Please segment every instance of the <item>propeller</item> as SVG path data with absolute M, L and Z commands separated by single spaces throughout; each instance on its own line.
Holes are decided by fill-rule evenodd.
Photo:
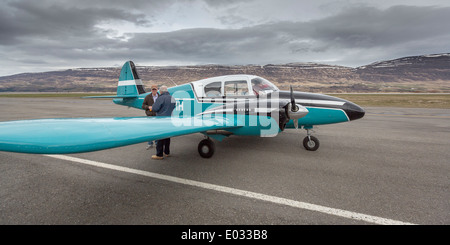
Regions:
M 299 127 L 299 123 L 298 119 L 303 117 L 307 115 L 309 112 L 307 108 L 301 105 L 296 104 L 293 89 L 291 84 L 290 86 L 290 101 L 289 103 L 286 99 L 283 105 L 283 110 L 280 114 L 280 129 L 283 130 L 286 124 L 289 120 L 293 120 L 294 126 L 297 130 Z
M 297 130 L 298 127 L 298 119 L 304 117 L 309 112 L 308 109 L 301 105 L 298 105 L 296 104 L 294 95 L 292 85 L 290 85 L 290 97 L 291 101 L 288 105 L 286 109 L 286 113 L 288 117 L 288 118 L 293 120 L 294 126 Z
M 296 105 L 295 100 L 293 93 L 293 89 L 291 84 L 290 86 L 290 90 L 291 106 L 291 111 L 293 112 L 297 112 L 299 109 L 300 108 Z

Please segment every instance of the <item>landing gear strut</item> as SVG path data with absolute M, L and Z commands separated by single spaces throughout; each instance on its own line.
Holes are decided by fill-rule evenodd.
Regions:
M 213 141 L 208 137 L 208 138 L 201 140 L 198 146 L 198 151 L 201 157 L 206 158 L 210 158 L 213 156 L 215 149 L 215 145 Z
M 307 131 L 307 135 L 304 139 L 303 142 L 303 146 L 304 146 L 306 150 L 311 151 L 315 151 L 319 148 L 320 144 L 319 140 L 315 137 L 311 135 L 312 128 L 305 128 Z

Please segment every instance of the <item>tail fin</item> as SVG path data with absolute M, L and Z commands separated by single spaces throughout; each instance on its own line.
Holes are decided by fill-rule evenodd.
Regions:
M 144 90 L 142 81 L 139 76 L 136 70 L 136 68 L 133 62 L 131 61 L 127 61 L 122 67 L 119 79 L 117 91 L 117 96 L 124 96 L 128 97 L 133 96 L 137 96 L 146 92 Z
M 118 85 L 117 90 L 117 94 L 114 96 L 93 96 L 81 97 L 84 98 L 111 98 L 115 99 L 126 98 L 137 98 L 141 94 L 146 93 L 143 87 L 143 84 L 136 70 L 135 64 L 131 61 L 127 61 L 123 66 L 120 73 Z

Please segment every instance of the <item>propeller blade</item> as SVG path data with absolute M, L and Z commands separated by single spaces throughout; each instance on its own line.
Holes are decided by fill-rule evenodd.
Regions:
M 293 89 L 291 84 L 290 87 L 290 93 L 291 103 L 294 104 L 295 104 L 295 99 L 293 95 Z
M 295 112 L 299 110 L 299 109 L 295 102 L 295 97 L 294 97 L 292 85 L 290 85 L 290 90 L 291 106 L 291 111 Z

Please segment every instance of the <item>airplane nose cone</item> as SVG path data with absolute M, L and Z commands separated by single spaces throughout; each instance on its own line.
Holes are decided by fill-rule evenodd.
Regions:
M 343 105 L 343 109 L 346 113 L 349 119 L 352 120 L 360 119 L 360 118 L 364 117 L 365 113 L 364 109 L 363 109 L 359 106 L 351 102 L 347 102 Z

